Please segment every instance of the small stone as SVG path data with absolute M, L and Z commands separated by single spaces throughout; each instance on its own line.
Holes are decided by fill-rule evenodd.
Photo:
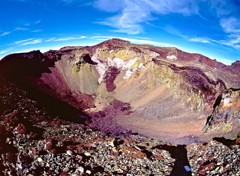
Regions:
M 69 156 L 73 156 L 74 154 L 74 152 L 70 150 L 66 150 L 68 151 L 66 152 Z
M 45 145 L 45 147 L 44 145 L 45 150 L 49 150 L 52 149 L 52 145 L 53 145 L 51 141 L 48 141 Z
M 21 123 L 20 122 L 16 128 L 16 132 L 17 130 L 18 134 L 26 134 L 26 128 L 24 124 Z
M 65 168 L 64 167 L 63 172 L 68 172 L 69 170 L 69 168 Z
M 91 174 L 91 171 L 90 170 L 86 170 L 87 175 L 88 174 Z
M 216 167 L 218 168 L 214 169 L 220 173 L 223 172 L 224 169 L 223 166 L 219 166 L 221 167 Z
M 32 148 L 32 154 L 34 155 L 38 155 L 40 153 L 35 149 L 37 148 Z
M 84 155 L 87 156 L 91 156 L 91 153 L 89 152 L 85 152 Z
M 23 169 L 23 166 L 20 164 L 16 164 L 16 165 L 19 169 Z
M 50 151 L 52 154 L 56 154 L 56 149 L 50 149 Z
M 137 146 L 134 146 L 134 148 L 140 151 L 142 150 Z
M 70 175 L 72 176 L 79 176 L 79 174 L 74 173 L 72 174 Z
M 239 133 L 235 141 L 236 144 L 240 144 L 240 135 Z
M 68 176 L 69 174 L 68 173 L 63 171 L 63 172 L 60 173 L 61 176 Z
M 28 167 L 27 169 L 26 167 L 23 171 L 24 173 L 28 173 L 29 171 Z
M 113 152 L 118 152 L 114 146 L 112 149 Z
M 36 169 L 37 169 L 35 165 L 33 164 L 31 167 L 31 169 L 35 170 Z
M 81 155 L 77 155 L 76 158 L 79 162 L 82 161 L 83 157 Z
M 114 147 L 114 143 L 115 139 L 114 138 L 112 139 L 109 141 L 108 140 L 108 145 Z
M 215 163 L 213 162 L 212 162 L 208 164 L 203 165 L 205 164 L 202 165 L 198 171 L 198 174 L 205 175 L 207 175 L 205 174 L 210 172 L 208 171 L 211 171 L 214 167 Z
M 37 158 L 38 163 L 39 162 L 43 162 L 42 158 L 38 157 L 40 158 Z
M 94 156 L 93 158 L 94 162 L 97 162 L 98 160 L 98 158 Z
M 118 168 L 117 170 L 116 168 L 116 172 L 121 173 L 123 173 L 123 170 Z
M 10 142 L 10 138 L 6 138 L 6 143 L 9 143 Z
M 76 169 L 81 173 L 84 173 L 84 168 L 81 166 Z

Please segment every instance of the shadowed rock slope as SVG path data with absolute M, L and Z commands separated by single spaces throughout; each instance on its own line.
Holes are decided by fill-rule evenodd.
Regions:
M 155 137 L 161 140 L 184 144 L 196 141 L 204 141 L 216 136 L 232 137 L 239 132 L 239 106 L 240 96 L 239 61 L 228 66 L 199 54 L 191 54 L 172 47 L 159 47 L 148 45 L 139 45 L 118 39 L 112 39 L 91 47 L 87 46 L 65 47 L 58 50 L 51 50 L 43 54 L 38 51 L 21 54 L 15 54 L 7 56 L 0 62 L 0 68 L 1 76 L 8 79 L 13 80 L 26 88 L 45 94 L 67 103 L 81 112 L 78 117 L 86 119 L 91 118 L 87 122 L 89 126 L 105 131 L 121 132 L 126 128 L 148 136 Z

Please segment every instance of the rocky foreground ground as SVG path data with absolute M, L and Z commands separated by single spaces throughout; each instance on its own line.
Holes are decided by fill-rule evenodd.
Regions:
M 42 175 L 58 175 L 65 176 L 69 175 L 73 176 L 82 175 L 173 175 L 240 175 L 240 150 L 239 146 L 240 140 L 240 136 L 235 140 L 226 140 L 223 138 L 214 139 L 205 144 L 195 143 L 185 146 L 179 146 L 149 138 L 127 130 L 119 134 L 113 134 L 106 132 L 101 132 L 93 129 L 83 124 L 76 123 L 61 119 L 57 113 L 49 112 L 36 101 L 32 98 L 30 94 L 14 84 L 7 81 L 1 80 L 0 89 L 0 148 L 0 175 L 25 175 L 29 176 Z

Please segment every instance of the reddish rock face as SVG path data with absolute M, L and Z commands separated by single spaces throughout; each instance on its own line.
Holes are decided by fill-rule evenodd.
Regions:
M 201 167 L 198 172 L 198 174 L 205 175 L 209 173 L 209 171 L 210 171 L 214 168 L 215 164 L 214 162 L 208 162 L 204 163 Z
M 232 62 L 231 66 L 227 67 L 224 67 L 224 71 L 225 70 L 234 74 L 240 76 L 240 61 L 237 61 L 233 63 Z
M 236 92 L 240 87 L 239 70 L 240 66 L 239 61 L 229 66 L 223 64 L 199 54 L 190 54 L 175 48 L 169 47 L 165 48 L 148 45 L 143 45 L 131 44 L 130 42 L 118 39 L 112 39 L 90 47 L 64 47 L 57 51 L 49 51 L 43 54 L 38 51 L 34 51 L 29 53 L 17 54 L 6 56 L 0 63 L 0 76 L 5 79 L 9 79 L 30 90 L 40 98 L 40 94 L 48 98 L 49 109 L 54 108 L 56 112 L 64 109 L 54 107 L 61 105 L 60 101 L 64 101 L 73 107 L 72 112 L 78 114 L 77 119 L 89 120 L 88 123 L 92 127 L 107 131 L 120 132 L 128 128 L 143 134 L 161 139 L 168 140 L 172 142 L 181 140 L 187 143 L 192 140 L 203 140 L 209 138 L 216 130 L 220 130 L 222 134 L 236 132 L 238 124 L 237 114 L 240 110 L 238 105 L 239 99 L 239 94 L 235 92 L 230 100 L 230 107 L 226 107 L 217 101 L 228 101 L 222 98 L 218 99 L 226 90 L 232 89 Z M 225 114 L 228 112 L 233 115 L 226 121 L 222 118 L 218 119 L 216 114 Z M 208 130 L 211 134 L 204 134 L 202 130 L 204 126 L 212 130 Z M 65 117 L 73 120 L 72 115 L 65 113 Z M 219 104 L 217 110 L 215 104 Z
M 236 144 L 240 144 L 240 134 L 238 134 L 238 136 L 235 141 Z
M 107 70 L 105 79 L 107 91 L 110 92 L 114 91 L 116 87 L 115 83 L 114 85 L 114 80 L 115 80 L 117 76 L 120 72 L 116 67 L 111 67 Z
M 16 132 L 19 134 L 26 134 L 26 128 L 24 124 L 19 123 L 17 127 L 16 128 Z

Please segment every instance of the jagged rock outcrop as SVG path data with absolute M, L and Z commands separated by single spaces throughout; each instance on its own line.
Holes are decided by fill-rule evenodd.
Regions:
M 214 131 L 214 130 L 225 131 L 227 132 L 232 130 L 232 128 L 236 128 L 240 127 L 233 124 L 239 124 L 240 122 L 240 90 L 228 89 L 227 89 L 218 97 L 214 105 L 214 109 L 212 114 L 208 118 L 207 122 L 204 129 L 206 133 L 207 132 Z
M 239 99 L 239 94 L 234 93 L 235 99 L 231 101 L 234 105 L 228 108 L 222 108 L 214 106 L 219 96 L 227 90 L 240 88 L 239 70 L 239 66 L 238 62 L 229 66 L 208 58 L 199 54 L 191 54 L 172 47 L 159 47 L 148 45 L 139 45 L 118 39 L 112 39 L 94 46 L 64 47 L 57 51 L 51 50 L 43 54 L 38 51 L 22 54 L 9 55 L 0 62 L 0 67 L 3 68 L 2 75 L 12 73 L 12 78 L 16 74 L 23 78 L 25 84 L 30 83 L 40 90 L 56 98 L 66 102 L 90 116 L 92 121 L 89 125 L 102 130 L 119 131 L 123 128 L 128 128 L 150 136 L 159 138 L 165 140 L 188 143 L 194 140 L 200 141 L 209 137 L 209 133 L 205 135 L 202 130 L 205 124 L 207 131 L 211 131 L 211 134 L 217 135 L 215 128 L 222 129 L 221 136 L 228 131 L 231 133 L 236 133 L 239 126 L 239 117 L 235 115 L 227 120 L 228 130 L 220 125 L 213 125 L 223 123 L 225 118 L 218 118 L 217 114 L 239 113 L 240 108 L 237 104 Z M 212 130 L 208 130 L 210 125 Z

